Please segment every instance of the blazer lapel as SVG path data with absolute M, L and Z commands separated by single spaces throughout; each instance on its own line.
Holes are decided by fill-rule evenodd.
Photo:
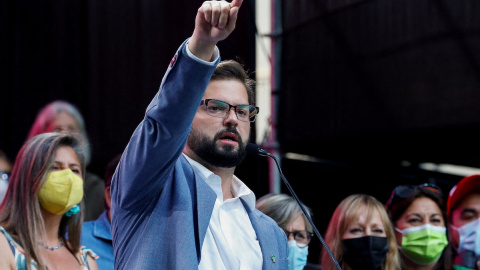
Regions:
M 216 196 L 215 192 L 206 184 L 204 180 L 200 179 L 195 176 L 197 201 L 197 217 L 200 217 L 198 221 L 199 227 L 198 229 L 200 242 L 200 246 L 202 246 L 203 242 L 209 223 L 213 210 L 215 204 Z
M 201 255 L 201 250 L 214 206 L 216 198 L 216 194 L 208 185 L 204 180 L 200 179 L 195 175 L 192 167 L 183 155 L 181 159 L 182 169 L 184 172 L 185 179 L 189 187 L 194 204 L 193 208 L 194 220 L 195 242 L 199 244 L 196 248 L 197 250 L 197 259 L 200 263 Z
M 204 180 L 199 178 L 195 174 L 193 177 L 195 184 L 196 190 L 195 194 L 197 207 L 196 208 L 196 216 L 198 227 L 198 233 L 196 236 L 200 245 L 198 252 L 198 258 L 200 262 L 201 249 L 211 217 L 215 203 L 217 197 L 215 193 L 208 185 Z M 192 172 L 193 174 L 193 167 Z
M 247 212 L 258 239 L 263 256 L 263 265 L 262 269 L 278 269 L 277 263 L 281 258 L 281 254 L 279 254 L 280 248 L 277 243 L 277 236 L 269 223 L 264 220 L 262 216 L 258 213 L 249 208 L 248 204 L 242 199 L 241 200 Z

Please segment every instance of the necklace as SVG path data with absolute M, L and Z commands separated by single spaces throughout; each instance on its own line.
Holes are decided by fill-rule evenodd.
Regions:
M 43 242 L 40 242 L 40 245 L 44 247 L 46 248 L 44 249 L 50 249 L 48 250 L 55 251 L 53 250 L 58 249 L 62 247 L 63 245 L 63 244 L 61 241 L 60 244 L 54 247 L 50 247 L 46 245 L 45 246 Z

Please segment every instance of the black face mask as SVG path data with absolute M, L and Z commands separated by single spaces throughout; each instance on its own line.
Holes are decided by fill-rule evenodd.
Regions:
M 365 237 L 346 239 L 343 240 L 343 261 L 354 270 L 380 270 L 384 261 L 385 261 L 387 253 L 389 249 L 388 243 L 386 237 L 366 236 Z

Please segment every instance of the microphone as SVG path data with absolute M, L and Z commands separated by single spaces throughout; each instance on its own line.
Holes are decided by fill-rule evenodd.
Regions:
M 282 171 L 278 161 L 276 157 L 265 150 L 261 148 L 257 145 L 249 142 L 246 146 L 246 150 L 248 154 L 269 157 L 273 158 L 280 173 L 280 175 L 285 185 L 286 185 L 290 192 L 297 202 L 305 216 L 311 225 L 315 233 L 325 249 L 334 263 L 338 270 L 342 270 L 342 269 L 337 261 L 334 257 L 331 251 L 313 222 L 310 216 L 302 204 L 287 180 L 284 175 Z
M 273 158 L 273 155 L 272 155 L 265 150 L 261 148 L 257 145 L 252 143 L 248 143 L 246 146 L 246 149 L 247 153 L 253 155 L 268 156 Z

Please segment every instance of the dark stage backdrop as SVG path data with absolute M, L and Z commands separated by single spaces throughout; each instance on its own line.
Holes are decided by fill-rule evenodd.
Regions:
M 323 157 L 348 158 L 355 160 L 368 154 L 379 159 L 397 158 L 479 165 L 480 155 L 468 155 L 469 151 L 478 152 L 480 148 L 477 138 L 480 133 L 480 9 L 480 2 L 473 0 L 447 0 L 323 1 L 302 0 L 298 1 L 283 1 L 282 70 L 280 96 L 282 108 L 279 112 L 279 138 L 284 151 L 292 150 Z
M 451 163 L 476 167 L 480 166 L 480 100 L 480 9 L 480 2 L 476 0 L 383 0 L 379 1 L 351 0 L 301 0 L 295 1 L 285 0 L 281 2 L 283 31 L 276 41 L 281 43 L 280 88 L 276 89 L 279 99 L 277 135 L 282 153 L 292 152 L 315 156 L 318 161 L 308 162 L 284 158 L 283 162 L 284 172 L 301 199 L 314 210 L 314 219 L 323 234 L 336 205 L 351 193 L 366 193 L 375 196 L 385 204 L 394 186 L 401 184 L 437 183 L 447 192 L 461 177 L 423 172 L 415 166 L 420 162 Z M 309 259 L 316 262 L 319 250 L 318 241 L 310 248 Z
M 92 147 L 92 161 L 89 168 L 102 176 L 107 162 L 117 154 L 122 152 L 134 130 L 143 117 L 146 107 L 157 91 L 164 73 L 178 46 L 193 33 L 196 11 L 203 1 L 152 1 L 148 0 L 66 1 L 0 1 L 0 99 L 1 103 L 0 132 L 0 146 L 13 161 L 25 139 L 38 111 L 49 102 L 59 99 L 68 101 L 77 106 L 85 118 L 87 130 Z M 245 1 L 240 12 L 235 32 L 226 40 L 218 44 L 223 59 L 235 59 L 243 63 L 253 73 L 255 68 L 254 35 L 254 1 Z

